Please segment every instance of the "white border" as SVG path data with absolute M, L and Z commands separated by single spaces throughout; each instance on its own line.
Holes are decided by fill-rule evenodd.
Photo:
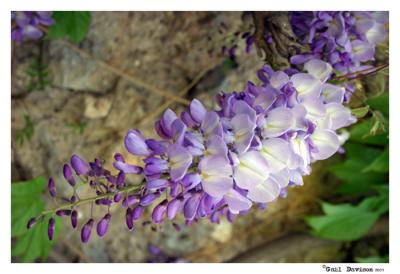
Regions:
M 399 249 L 400 237 L 399 216 L 400 208 L 399 199 L 396 195 L 400 193 L 399 158 L 399 144 L 400 136 L 398 119 L 400 109 L 397 105 L 400 101 L 400 89 L 399 80 L 400 76 L 399 65 L 393 62 L 400 62 L 400 51 L 399 34 L 400 14 L 394 3 L 399 1 L 371 0 L 343 0 L 325 1 L 297 0 L 289 1 L 281 0 L 277 1 L 269 0 L 227 0 L 223 1 L 211 0 L 192 1 L 188 0 L 175 0 L 171 1 L 161 0 L 145 0 L 141 1 L 127 0 L 123 1 L 115 0 L 110 1 L 102 0 L 91 1 L 87 0 L 69 0 L 65 1 L 43 0 L 19 0 L 9 1 L 1 0 L 0 4 L 1 12 L 0 20 L 1 48 L 0 53 L 1 79 L 0 83 L 2 87 L 0 91 L 1 131 L 0 140 L 2 156 L 0 160 L 1 192 L 1 218 L 5 224 L 0 227 L 0 234 L 2 246 L 0 253 L 2 266 L 1 273 L 8 273 L 69 273 L 75 270 L 99 273 L 105 273 L 126 271 L 139 273 L 144 270 L 153 272 L 174 273 L 185 272 L 202 273 L 206 270 L 221 271 L 225 273 L 260 273 L 300 273 L 325 273 L 322 264 L 165 264 L 65 264 L 10 264 L 10 214 L 11 144 L 10 138 L 11 132 L 10 115 L 11 111 L 10 94 L 11 82 L 10 57 L 11 53 L 10 28 L 10 10 L 17 10 L 161 10 L 390 10 L 390 73 L 392 77 L 390 83 L 390 113 L 392 122 L 390 130 L 390 161 L 391 165 L 390 174 L 390 264 L 379 264 L 375 266 L 385 268 L 385 273 L 400 273 L 399 262 L 400 254 Z M 351 264 L 327 264 L 331 266 L 342 266 L 343 270 Z

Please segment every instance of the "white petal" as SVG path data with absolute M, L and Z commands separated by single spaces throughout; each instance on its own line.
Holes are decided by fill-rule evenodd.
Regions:
M 339 139 L 337 135 L 334 131 L 322 129 L 317 129 L 311 136 L 311 141 L 312 139 L 313 143 L 318 150 L 318 152 L 311 152 L 311 154 L 314 160 L 321 160 L 326 159 L 330 157 L 335 153 L 336 153 L 339 148 L 340 144 Z
M 269 111 L 265 120 L 264 128 L 262 133 L 264 138 L 268 138 L 277 137 L 285 133 L 292 128 L 295 123 L 294 116 L 290 109 L 283 107 L 279 107 Z
M 291 80 L 291 81 L 296 89 L 298 94 L 297 93 L 298 99 L 302 101 L 306 98 L 318 98 L 320 94 L 321 90 L 321 87 L 322 83 L 318 79 L 311 75 L 306 73 L 299 73 L 292 75 Z
M 263 145 L 261 153 L 267 161 L 271 173 L 275 173 L 287 167 L 290 155 L 290 150 L 288 142 L 282 139 L 278 138 L 272 138 L 263 141 L 262 143 Z
M 213 175 L 202 179 L 202 186 L 205 192 L 211 196 L 217 198 L 221 197 L 227 193 L 233 186 L 233 181 L 232 177 L 228 177 L 220 176 Z
M 264 157 L 262 156 L 260 152 L 256 151 L 249 151 L 240 156 L 239 163 L 234 169 L 234 178 L 238 186 L 244 189 L 246 189 L 266 180 L 269 175 L 269 169 L 268 164 Z
M 278 184 L 273 178 L 270 178 L 252 188 L 249 189 L 248 194 L 248 198 L 255 202 L 261 203 L 265 203 L 270 202 L 274 200 L 278 197 L 280 192 L 280 188 Z
M 340 128 L 345 127 L 355 122 L 356 122 L 356 118 L 351 115 L 351 111 L 347 108 L 341 104 L 337 103 L 328 103 L 330 104 L 326 104 L 326 107 L 327 113 L 330 118 L 332 123 L 331 125 L 331 129 L 335 130 Z
M 308 72 L 309 73 L 318 79 L 322 82 L 324 82 L 328 79 L 332 72 L 332 66 L 328 63 L 317 59 L 313 59 L 305 63 L 304 67 Z
M 252 202 L 248 199 L 240 194 L 240 193 L 233 189 L 231 189 L 224 197 L 224 198 L 228 205 L 229 209 L 232 213 L 237 213 L 241 211 L 247 210 L 252 206 Z
M 336 85 L 328 84 L 329 83 L 322 85 L 321 92 L 321 94 L 324 99 L 324 101 L 328 103 L 333 102 L 342 103 L 344 98 L 345 90 L 344 88 Z

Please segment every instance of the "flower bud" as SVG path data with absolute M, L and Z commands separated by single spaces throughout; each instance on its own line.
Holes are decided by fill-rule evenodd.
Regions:
M 64 209 L 66 210 L 58 210 L 56 211 L 56 215 L 61 217 L 63 216 L 67 216 L 71 215 L 71 210 L 70 210 Z
M 89 173 L 90 169 L 90 168 L 89 164 L 78 156 L 74 154 L 71 158 L 71 165 L 75 171 L 78 176 L 81 175 L 86 175 Z
M 160 195 L 159 193 L 150 193 L 146 195 L 141 198 L 140 203 L 141 206 L 146 206 L 150 205 L 153 201 L 157 199 Z
M 54 235 L 55 225 L 55 221 L 53 217 L 52 216 L 49 220 L 48 227 L 48 239 L 51 241 L 53 239 Z
M 78 218 L 78 215 L 76 210 L 73 210 L 71 214 L 71 224 L 73 228 L 76 228 L 77 226 L 78 220 L 77 216 Z
M 33 228 L 32 227 L 36 222 L 36 218 L 34 217 L 30 219 L 27 224 L 27 229 Z
M 98 223 L 97 226 L 97 234 L 101 237 L 105 235 L 108 229 L 109 223 L 111 219 L 111 214 L 107 213 Z
M 195 218 L 198 207 L 200 203 L 201 195 L 200 193 L 194 193 L 186 202 L 184 206 L 184 216 L 186 219 L 191 221 L 192 220 Z
M 122 171 L 120 171 L 117 177 L 116 182 L 117 187 L 123 187 L 125 184 L 125 173 Z
M 210 217 L 210 221 L 213 223 L 218 224 L 220 223 L 220 211 L 216 211 L 212 213 Z
M 174 219 L 180 208 L 182 203 L 182 199 L 177 198 L 170 201 L 167 207 L 167 215 L 169 220 L 170 220 Z
M 133 205 L 139 202 L 139 198 L 138 200 L 137 196 L 133 195 L 128 195 L 127 197 L 123 199 L 122 204 L 123 207 L 128 207 Z
M 64 164 L 63 171 L 63 173 L 64 177 L 71 186 L 75 186 L 76 183 L 71 170 L 70 166 L 68 164 Z
M 117 203 L 121 200 L 122 197 L 122 193 L 119 193 L 115 194 L 114 198 L 114 202 Z
M 133 220 L 137 220 L 143 215 L 144 211 L 144 207 L 143 207 L 139 205 L 140 206 L 138 206 L 134 208 L 132 213 L 133 219 Z
M 162 188 L 166 188 L 168 185 L 168 180 L 164 179 L 158 179 L 154 180 L 147 182 L 146 187 L 147 189 L 152 190 L 157 190 Z
M 133 214 L 133 210 L 132 208 L 128 208 L 126 212 L 126 223 L 129 230 L 132 230 L 134 226 Z
M 167 208 L 168 200 L 165 200 L 163 201 L 155 207 L 152 213 L 152 220 L 154 224 L 158 224 L 162 222 L 164 218 L 164 214 L 165 214 Z
M 81 240 L 83 243 L 87 243 L 89 240 L 93 226 L 94 222 L 93 218 L 89 219 L 87 223 L 82 227 L 81 234 Z
M 50 194 L 52 197 L 56 197 L 56 190 L 55 183 L 53 179 L 54 178 L 50 178 L 48 182 L 48 190 Z
M 226 214 L 227 218 L 227 220 L 231 223 L 233 222 L 236 216 L 236 214 L 234 214 L 230 211 L 228 210 Z

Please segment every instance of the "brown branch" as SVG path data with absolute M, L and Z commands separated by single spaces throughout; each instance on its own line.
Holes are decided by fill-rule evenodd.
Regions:
M 252 14 L 255 27 L 255 31 L 254 35 L 255 43 L 258 49 L 259 56 L 261 56 L 261 49 L 265 55 L 265 61 L 270 64 L 272 68 L 278 69 L 287 68 L 290 66 L 289 61 L 290 56 L 297 54 L 297 53 L 305 51 L 305 47 L 296 41 L 297 39 L 292 30 L 287 12 L 270 12 L 265 11 L 261 12 L 253 12 Z M 267 33 L 271 34 L 272 38 L 272 42 L 266 42 L 264 36 Z
M 340 76 L 334 78 L 333 80 L 345 81 L 348 80 L 353 80 L 367 76 L 378 72 L 384 69 L 388 68 L 389 64 L 384 64 L 376 67 L 370 68 L 363 70 L 350 73 Z

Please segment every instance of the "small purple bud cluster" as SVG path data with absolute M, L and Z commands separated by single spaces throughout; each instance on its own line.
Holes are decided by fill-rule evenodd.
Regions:
M 281 71 L 275 71 L 265 65 L 257 74 L 263 84 L 257 86 L 250 81 L 242 92 L 220 93 L 216 99 L 218 110 L 208 111 L 199 100 L 194 99 L 187 110 L 178 115 L 170 109 L 166 110 L 159 121 L 155 122 L 155 129 L 161 140 L 146 139 L 139 130 L 128 130 L 124 142 L 128 152 L 142 159 L 141 166 L 129 164 L 121 154 L 115 153 L 113 167 L 120 172 L 114 175 L 103 167 L 99 159 L 88 163 L 76 155 L 71 156 L 70 165 L 66 164 L 63 169 L 64 178 L 75 191 L 70 203 L 54 211 L 59 216 L 70 216 L 73 229 L 77 226 L 77 206 L 88 199 L 82 200 L 76 195 L 77 177 L 97 194 L 91 201 L 100 206 L 107 206 L 108 212 L 96 224 L 97 235 L 103 237 L 107 232 L 111 218 L 109 206 L 120 203 L 126 210 L 126 224 L 129 230 L 133 229 L 137 221 L 142 219 L 146 208 L 152 207 L 151 220 L 143 223 L 158 225 L 170 219 L 176 229 L 181 229 L 174 220 L 181 212 L 187 226 L 205 217 L 217 224 L 223 215 L 232 222 L 238 214 L 245 215 L 253 205 L 264 208 L 279 197 L 286 197 L 288 187 L 303 184 L 302 176 L 311 174 L 310 164 L 318 160 L 327 159 L 339 150 L 343 141 L 335 131 L 356 122 L 349 109 L 343 106 L 345 89 L 326 82 L 332 74 L 332 66 L 320 60 L 311 60 L 304 64 L 306 71 L 289 75 Z M 87 243 L 96 221 L 91 217 L 81 228 L 81 241 Z M 131 185 L 126 182 L 126 176 L 130 174 L 144 176 L 143 184 Z M 48 188 L 51 196 L 56 198 L 55 181 L 50 177 Z M 52 217 L 48 231 L 49 240 L 53 238 L 54 221 Z M 35 223 L 34 219 L 28 222 L 28 228 Z
M 11 11 L 12 28 L 11 37 L 13 41 L 36 40 L 42 37 L 44 33 L 40 28 L 40 26 L 52 26 L 55 22 L 52 16 L 52 11 Z
M 78 213 L 76 208 L 79 204 L 84 202 L 79 197 L 77 193 L 77 188 L 86 185 L 93 191 L 95 195 L 91 202 L 102 207 L 107 206 L 107 210 L 113 203 L 118 203 L 121 199 L 123 207 L 133 203 L 132 197 L 135 196 L 126 194 L 139 186 L 127 186 L 125 179 L 125 173 L 121 172 L 115 176 L 108 170 L 103 167 L 101 161 L 97 159 L 89 163 L 85 161 L 75 154 L 70 159 L 70 164 L 65 164 L 63 168 L 63 175 L 65 180 L 73 189 L 73 195 L 69 198 L 62 197 L 62 200 L 67 200 L 70 202 L 50 212 L 60 217 L 70 217 L 71 226 L 75 229 L 78 225 Z M 112 215 L 108 212 L 97 224 L 97 234 L 101 237 L 107 233 L 110 220 Z M 90 218 L 83 226 L 81 230 L 81 238 L 84 243 L 88 242 L 91 234 L 94 223 L 94 219 Z M 55 180 L 51 177 L 48 182 L 48 190 L 51 197 L 55 199 L 57 196 Z M 51 241 L 54 235 L 55 219 L 51 217 L 48 224 L 48 237 Z M 37 221 L 42 219 L 44 214 L 36 218 L 31 218 L 26 226 L 29 230 Z M 116 158 L 121 162 L 121 156 L 116 155 Z M 129 170 L 129 164 L 123 166 Z M 143 169 L 135 168 L 139 172 Z
M 365 63 L 374 60 L 375 49 L 377 45 L 382 43 L 386 40 L 388 32 L 388 12 L 376 11 L 365 11 L 361 12 L 353 11 L 294 11 L 289 13 L 291 26 L 295 35 L 302 45 L 308 46 L 309 50 L 304 53 L 299 53 L 290 57 L 290 61 L 292 68 L 299 69 L 300 66 L 310 60 L 315 59 L 326 61 L 331 64 L 336 74 L 344 74 L 372 68 Z M 254 36 L 249 32 L 245 32 L 241 36 L 246 45 L 245 53 L 249 53 L 253 49 L 255 41 Z M 223 47 L 223 52 L 232 57 L 234 56 L 238 46 L 235 44 L 229 48 Z M 264 38 L 265 42 L 269 44 L 273 42 L 273 38 L 269 32 L 265 29 Z
M 293 30 L 301 42 L 310 47 L 310 52 L 293 56 L 290 59 L 291 63 L 295 65 L 302 64 L 311 59 L 319 59 L 330 63 L 337 72 L 344 74 L 371 68 L 364 63 L 374 60 L 375 50 L 376 46 L 386 40 L 388 31 L 388 12 L 378 11 L 373 12 L 367 11 L 327 11 L 305 12 L 301 12 L 291 12 L 290 17 Z

